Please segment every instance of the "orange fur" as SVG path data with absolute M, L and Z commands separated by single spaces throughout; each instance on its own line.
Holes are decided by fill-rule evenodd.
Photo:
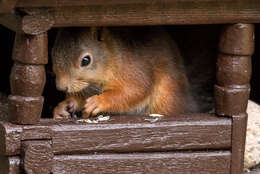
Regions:
M 81 68 L 77 63 L 80 59 L 73 57 L 66 61 L 70 61 L 74 64 L 70 66 L 62 65 L 62 60 L 54 60 L 54 69 L 65 67 L 64 74 L 56 73 L 57 78 L 61 78 L 68 77 L 66 85 L 68 89 L 78 89 L 70 94 L 65 101 L 72 97 L 78 105 L 77 110 L 83 108 L 83 116 L 87 117 L 91 115 L 95 115 L 101 112 L 119 113 L 134 114 L 132 113 L 143 114 L 157 113 L 167 115 L 176 115 L 185 112 L 195 111 L 196 106 L 189 92 L 189 86 L 179 51 L 173 40 L 169 37 L 167 33 L 160 29 L 156 28 L 144 32 L 139 35 L 132 31 L 128 30 L 122 32 L 118 29 L 106 29 L 103 31 L 102 42 L 87 39 L 77 43 L 83 45 L 87 43 L 94 46 L 90 48 L 86 48 L 85 52 L 91 52 L 93 59 L 97 57 L 94 53 L 98 54 L 103 59 L 93 60 L 94 63 L 85 69 Z M 85 96 L 86 90 L 84 86 L 85 82 L 87 84 L 98 84 L 98 86 L 102 86 L 100 94 Z M 89 33 L 86 29 L 79 37 L 89 37 Z M 59 53 L 53 53 L 57 56 L 63 55 Z M 74 50 L 69 51 L 77 51 L 77 44 Z M 56 51 L 62 51 L 57 48 Z M 84 97 L 76 97 L 79 95 Z M 57 79 L 56 83 L 60 82 Z M 70 53 L 76 55 L 76 53 Z

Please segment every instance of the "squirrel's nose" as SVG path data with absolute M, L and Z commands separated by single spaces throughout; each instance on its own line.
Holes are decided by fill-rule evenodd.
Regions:
M 67 92 L 68 91 L 68 87 L 62 86 L 56 84 L 56 86 L 57 90 Z

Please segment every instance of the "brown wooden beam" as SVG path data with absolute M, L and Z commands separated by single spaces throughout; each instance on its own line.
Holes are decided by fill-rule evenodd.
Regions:
M 100 152 L 123 152 L 146 151 L 190 150 L 208 149 L 226 149 L 231 147 L 231 119 L 227 118 L 217 117 L 213 115 L 205 114 L 190 114 L 177 117 L 164 117 L 153 123 L 149 122 L 154 118 L 142 116 L 111 116 L 110 120 L 105 122 L 101 122 L 97 124 L 83 123 L 79 123 L 75 120 L 65 121 L 57 121 L 50 119 L 43 119 L 36 125 L 17 125 L 0 121 L 0 139 L 1 155 L 16 155 L 20 153 L 21 149 L 21 141 L 32 140 L 52 140 L 52 149 L 55 154 L 87 153 Z
M 208 2 L 192 3 L 184 2 L 164 4 L 162 3 L 156 4 L 152 4 L 108 5 L 97 5 L 78 7 L 65 7 L 53 8 L 52 11 L 55 22 L 54 26 L 57 27 L 80 26 L 121 26 L 144 25 L 160 25 L 183 24 L 213 24 L 236 23 L 242 22 L 253 23 L 260 22 L 260 13 L 259 15 L 260 6 L 259 2 L 250 4 L 245 1 L 245 3 L 231 2 L 229 1 L 224 4 L 220 2 L 213 1 L 212 3 Z
M 216 0 L 169 0 L 149 0 L 151 1 L 143 0 L 108 0 L 110 1 L 104 0 L 76 0 L 78 1 L 72 0 L 37 0 L 33 1 L 29 0 L 19 0 L 16 5 L 16 7 L 23 7 L 21 8 L 28 7 L 56 7 L 75 6 L 81 6 L 98 5 L 107 5 L 130 4 L 149 4 L 168 3 L 178 3 L 185 2 L 189 3 L 198 2 L 210 2 L 208 3 L 216 2 Z M 228 0 L 229 3 L 231 1 L 238 2 L 238 1 L 242 2 L 244 0 L 235 0 L 237 1 L 232 0 Z M 219 0 L 217 1 L 223 3 L 227 2 L 227 0 Z
M 257 0 L 240 1 L 229 0 L 231 1 L 219 1 L 215 0 L 199 1 L 189 0 L 191 1 L 184 1 L 180 0 L 176 1 L 157 2 L 151 3 L 150 1 L 138 3 L 124 1 L 121 3 L 104 3 L 93 1 L 65 1 L 58 5 L 51 1 L 33 1 L 32 3 L 28 1 L 27 5 L 21 5 L 16 7 L 22 7 L 29 12 L 31 10 L 35 12 L 23 17 L 22 20 L 18 20 L 17 25 L 4 20 L 4 19 L 8 20 L 7 16 L 3 18 L 1 23 L 7 25 L 7 27 L 12 28 L 21 25 L 21 30 L 28 34 L 38 34 L 48 30 L 53 26 L 57 27 L 80 26 L 120 26 L 143 25 L 160 25 L 183 24 L 215 24 L 238 23 L 256 23 L 260 22 L 260 5 Z M 44 7 L 42 6 L 51 7 L 42 9 L 31 7 Z M 14 21 L 17 17 L 8 17 Z
M 181 117 L 169 117 L 163 118 L 155 123 L 151 123 L 145 119 L 152 119 L 148 117 L 128 116 L 124 116 L 117 118 L 111 118 L 112 120 L 106 123 L 100 123 L 96 125 L 92 124 L 78 124 L 72 123 L 53 125 L 52 128 L 53 132 L 52 143 L 53 150 L 55 154 L 82 153 L 101 152 L 105 151 L 109 152 L 113 151 L 118 152 L 154 151 L 185 150 L 200 149 L 225 149 L 231 147 L 231 133 L 230 120 L 226 119 L 220 119 L 212 115 L 190 114 L 192 115 L 185 115 Z
M 230 174 L 230 151 L 217 151 L 215 152 L 183 152 L 169 153 L 146 153 L 124 154 L 108 154 L 86 155 L 60 155 L 54 157 L 53 166 L 53 174 L 70 173 L 89 173 L 93 174 L 102 173 L 123 173 L 127 174 L 138 173 L 143 173 L 156 174 L 161 173 L 166 174 L 179 173 L 186 174 L 191 173 L 198 174 L 196 173 L 205 174 Z
M 15 7 L 16 3 L 17 0 L 0 0 L 0 15 L 2 13 L 6 13 L 10 11 Z
M 245 141 L 247 126 L 247 114 L 243 114 L 245 115 L 241 115 L 233 116 L 232 131 L 232 146 L 231 165 L 231 174 L 243 174 L 244 172 L 244 157 L 245 145 Z

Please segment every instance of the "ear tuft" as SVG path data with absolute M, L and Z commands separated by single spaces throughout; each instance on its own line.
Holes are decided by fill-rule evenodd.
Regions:
M 103 41 L 104 40 L 103 35 L 103 27 L 91 27 L 90 29 L 92 38 L 95 40 L 99 41 Z

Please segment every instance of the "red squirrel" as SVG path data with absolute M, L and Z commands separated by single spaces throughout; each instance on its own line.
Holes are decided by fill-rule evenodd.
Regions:
M 72 112 L 82 111 L 84 119 L 101 113 L 124 114 L 150 114 L 155 113 L 169 116 L 196 111 L 196 105 L 189 90 L 189 83 L 186 76 L 182 58 L 174 40 L 161 27 L 110 28 L 102 27 L 95 27 L 91 28 L 65 28 L 59 30 L 54 45 L 52 52 L 53 70 L 56 76 L 56 88 L 66 92 L 66 99 L 60 103 L 55 107 L 53 116 L 56 119 L 68 118 Z

